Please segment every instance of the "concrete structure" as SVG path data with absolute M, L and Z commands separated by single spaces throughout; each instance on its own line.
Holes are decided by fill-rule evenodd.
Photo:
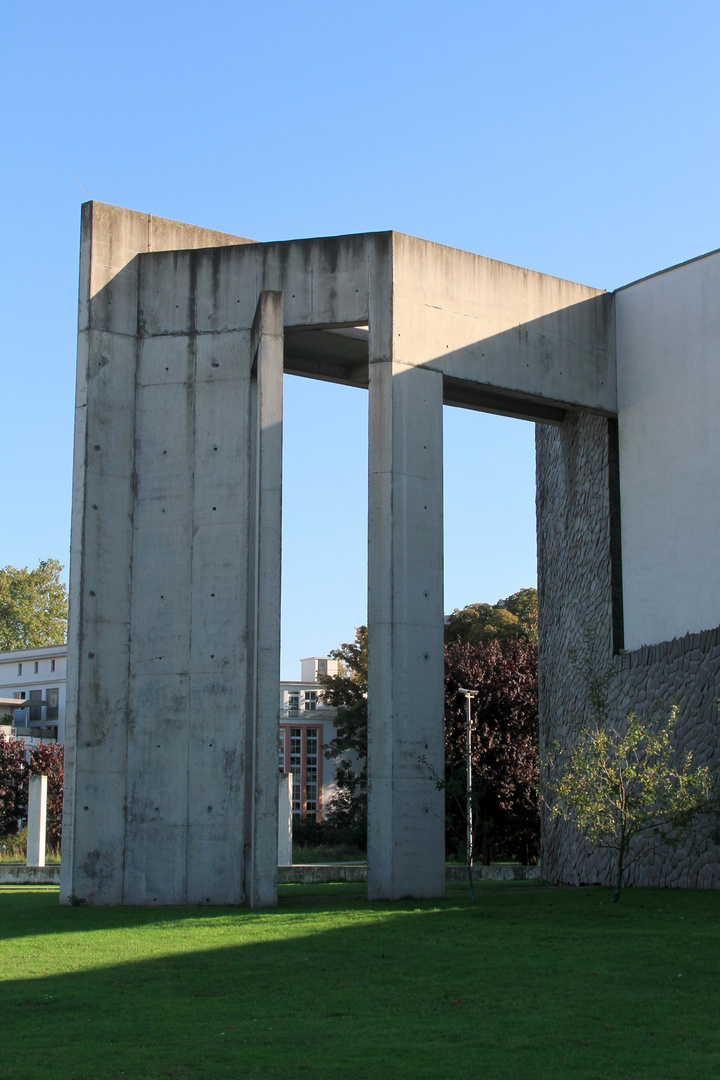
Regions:
M 292 778 L 290 773 L 280 773 L 278 779 L 278 866 L 291 865 L 293 861 L 292 842 L 292 820 L 293 816 L 292 803 Z
M 31 775 L 29 779 L 28 804 L 27 863 L 29 867 L 45 867 L 46 831 L 47 796 L 47 775 Z
M 569 647 L 584 648 L 585 634 L 598 672 L 615 663 L 609 698 L 614 719 L 621 722 L 632 710 L 646 715 L 678 698 L 677 742 L 699 764 L 718 766 L 718 701 L 720 694 L 720 572 L 716 552 L 720 514 L 717 492 L 720 440 L 715 418 L 720 388 L 720 316 L 717 299 L 720 276 L 720 253 L 714 252 L 620 289 L 615 295 L 618 400 L 616 421 L 570 413 L 559 429 L 537 428 L 537 475 L 541 750 L 554 738 L 570 743 L 573 719 L 589 718 L 587 694 L 567 657 Z M 652 858 L 630 868 L 627 880 L 636 885 L 720 887 L 720 857 L 705 828 L 697 827 L 686 844 L 673 851 L 658 844 Z M 553 881 L 610 883 L 613 869 L 608 854 L 587 850 L 574 827 L 543 821 L 543 875 Z
M 538 527 L 544 730 L 556 730 L 572 700 L 565 651 L 586 625 L 597 627 L 600 656 L 608 660 L 623 643 L 623 589 L 620 502 L 652 464 L 642 455 L 642 433 L 618 398 L 643 379 L 654 358 L 641 356 L 629 328 L 664 300 L 651 301 L 640 284 L 621 297 L 394 233 L 258 244 L 90 202 L 83 207 L 75 476 L 70 590 L 71 624 L 62 898 L 75 894 L 91 903 L 275 903 L 277 871 L 276 692 L 278 677 L 282 397 L 282 371 L 367 387 L 369 394 L 369 896 L 440 896 L 444 890 L 443 804 L 419 758 L 441 771 L 443 750 L 442 403 L 506 414 L 538 422 Z M 631 599 L 633 635 L 659 626 L 657 615 L 646 616 L 641 583 Z M 674 635 L 712 616 L 695 598 L 671 625 Z M 691 355 L 689 375 L 718 348 L 708 324 L 708 344 Z M 654 511 L 637 509 L 639 534 L 654 528 Z M 666 543 L 657 585 L 674 564 Z M 626 480 L 618 444 L 633 464 Z M 662 411 L 647 401 L 644 424 Z M 559 874 L 560 854 L 543 869 Z M 629 374 L 618 378 L 617 353 Z M 695 463 L 705 473 L 713 454 Z
M 22 738 L 28 750 L 45 742 L 65 743 L 65 719 L 67 644 L 0 653 L 0 728 L 7 738 Z M 335 767 L 325 763 L 321 748 L 336 736 L 335 710 L 323 702 L 317 675 L 338 674 L 338 661 L 325 657 L 311 657 L 301 660 L 301 680 L 280 682 L 279 708 L 280 770 L 289 769 L 292 733 L 299 728 L 302 751 L 301 761 L 292 763 L 296 776 L 293 813 L 308 813 L 306 748 L 310 731 L 316 743 L 316 793 L 309 810 L 320 818 L 335 790 Z

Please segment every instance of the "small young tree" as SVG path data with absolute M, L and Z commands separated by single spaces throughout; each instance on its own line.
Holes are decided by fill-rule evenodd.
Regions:
M 616 859 L 616 884 L 612 902 L 618 902 L 625 872 L 628 866 L 644 857 L 656 838 L 674 845 L 684 836 L 696 817 L 713 810 L 713 782 L 708 767 L 692 768 L 692 755 L 690 751 L 679 761 L 671 738 L 678 711 L 676 704 L 643 723 L 635 713 L 628 715 L 626 731 L 620 732 L 607 722 L 606 680 L 596 679 L 591 688 L 595 724 L 579 731 L 572 747 L 565 749 L 556 744 L 548 764 L 550 776 L 547 801 L 551 816 L 574 823 L 591 845 L 613 851 Z

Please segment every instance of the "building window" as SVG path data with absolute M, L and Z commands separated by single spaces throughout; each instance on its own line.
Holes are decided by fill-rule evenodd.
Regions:
M 306 728 L 305 762 L 305 813 L 317 815 L 318 809 L 318 728 Z
M 318 659 L 317 664 L 317 675 L 327 676 L 327 658 L 324 659 Z
M 50 670 L 51 672 L 55 672 L 56 668 L 56 663 L 55 659 L 51 659 L 50 662 Z
M 292 788 L 292 813 L 302 814 L 302 728 L 290 728 L 290 771 L 293 775 Z
M 304 696 L 304 707 L 306 711 L 315 711 L 317 707 L 317 691 L 305 691 Z
M 35 724 L 40 724 L 42 717 L 42 710 L 39 703 L 42 701 L 42 690 L 31 690 L 29 693 L 29 702 L 30 704 L 28 721 L 30 725 Z
M 281 726 L 279 730 L 278 750 L 279 752 L 279 772 L 283 773 L 285 772 L 286 744 L 286 729 Z
M 34 665 L 34 674 L 38 674 L 39 670 L 39 662 L 35 660 Z
M 49 688 L 46 692 L 47 707 L 46 712 L 46 718 L 48 722 L 52 721 L 57 722 L 59 718 L 59 688 Z
M 300 696 L 299 692 L 290 692 L 288 695 L 288 706 L 289 714 L 292 715 L 299 713 L 300 705 Z
M 22 675 L 22 663 L 18 663 L 17 666 L 17 673 L 18 675 Z
M 280 728 L 280 758 L 282 771 L 290 771 L 292 775 L 292 813 L 301 816 L 312 816 L 320 820 L 321 815 L 322 771 L 322 760 L 320 755 L 321 741 L 321 726 L 288 726 Z

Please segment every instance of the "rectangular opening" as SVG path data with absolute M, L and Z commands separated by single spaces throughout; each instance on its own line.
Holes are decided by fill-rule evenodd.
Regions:
M 537 573 L 535 506 L 535 424 L 525 421 L 446 405 L 444 409 L 444 547 L 445 613 L 475 602 L 492 604 L 523 588 L 536 587 Z

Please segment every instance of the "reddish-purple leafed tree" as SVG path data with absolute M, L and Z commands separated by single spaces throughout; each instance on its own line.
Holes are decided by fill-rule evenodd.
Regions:
M 458 641 L 445 647 L 445 737 L 446 759 L 445 783 L 449 849 L 465 847 L 466 767 L 466 697 L 458 692 L 460 687 L 479 691 L 472 702 L 473 822 L 473 850 L 487 866 L 491 857 L 502 855 L 518 857 L 525 864 L 539 852 L 537 648 L 528 642 L 492 640 L 474 645 Z
M 31 753 L 29 770 L 31 774 L 44 774 L 48 776 L 47 787 L 47 842 L 58 846 L 61 841 L 63 789 L 64 775 L 64 747 L 60 744 L 43 744 L 36 747 Z
M 27 816 L 27 775 L 28 767 L 24 754 L 24 740 L 9 739 L 0 730 L 0 835 L 12 835 L 18 831 L 18 821 Z

